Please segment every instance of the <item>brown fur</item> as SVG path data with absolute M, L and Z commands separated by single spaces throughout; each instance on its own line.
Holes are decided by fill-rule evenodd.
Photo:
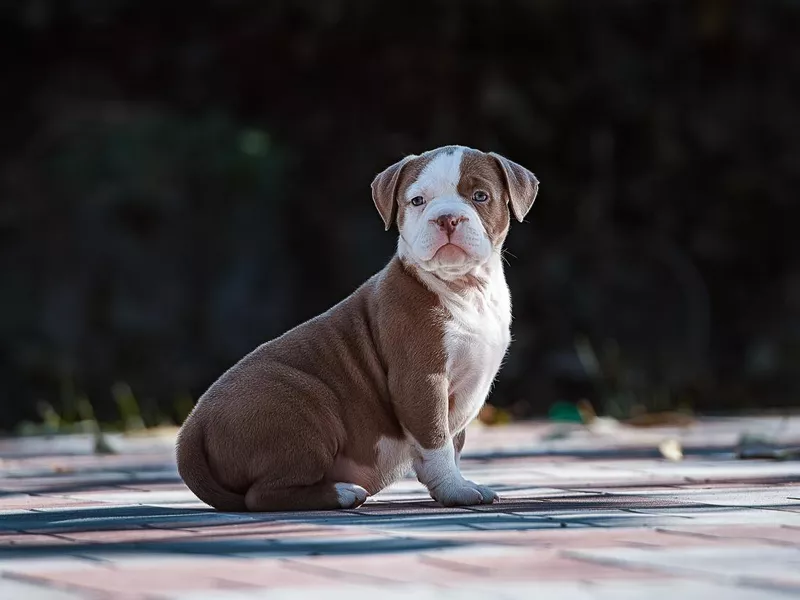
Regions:
M 325 479 L 337 456 L 343 456 L 362 466 L 375 463 L 375 447 L 380 436 L 402 437 L 401 424 L 424 444 L 439 443 L 428 435 L 428 424 L 442 416 L 433 414 L 436 402 L 419 402 L 445 391 L 442 324 L 435 309 L 437 300 L 396 257 L 388 265 L 345 300 L 319 316 L 262 345 L 229 370 L 203 396 L 182 427 L 178 442 L 178 465 L 181 476 L 201 500 L 223 511 L 339 508 L 332 482 Z M 356 482 L 372 493 L 379 491 L 379 482 Z
M 378 460 L 376 447 L 380 438 L 402 439 L 407 432 L 425 449 L 438 448 L 451 441 L 448 427 L 449 387 L 445 371 L 444 316 L 437 296 L 421 283 L 413 265 L 406 265 L 397 257 L 343 301 L 321 315 L 258 347 L 220 377 L 204 394 L 183 425 L 177 443 L 178 470 L 188 486 L 203 501 L 222 511 L 265 511 L 339 508 L 333 467 L 343 459 L 364 468 L 361 480 L 348 480 L 375 494 L 387 484 L 372 469 Z M 488 192 L 493 200 L 477 207 L 493 245 L 501 246 L 509 227 L 509 206 L 520 221 L 532 203 L 538 183 L 531 173 L 499 156 L 470 150 L 464 157 L 459 192 L 468 200 L 476 188 Z M 387 229 L 403 219 L 405 203 L 397 201 L 436 153 L 450 150 L 443 148 L 400 161 L 376 177 L 372 185 L 374 201 Z M 458 432 L 452 441 L 459 454 L 464 445 L 465 432 Z
M 530 209 L 538 193 L 539 181 L 531 172 L 520 165 L 506 158 L 495 153 L 488 153 L 498 164 L 503 174 L 505 183 L 505 198 L 517 220 L 521 223 Z

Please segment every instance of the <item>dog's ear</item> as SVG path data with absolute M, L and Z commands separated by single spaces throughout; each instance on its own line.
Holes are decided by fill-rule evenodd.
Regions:
M 532 205 L 538 192 L 539 182 L 533 173 L 516 163 L 496 153 L 489 153 L 498 163 L 503 174 L 507 197 L 506 201 L 510 206 L 512 212 L 518 221 L 522 222 Z
M 373 201 L 378 211 L 384 222 L 387 231 L 391 228 L 396 219 L 398 202 L 397 201 L 397 188 L 401 172 L 405 166 L 414 156 L 408 156 L 389 167 L 375 177 L 371 185 Z

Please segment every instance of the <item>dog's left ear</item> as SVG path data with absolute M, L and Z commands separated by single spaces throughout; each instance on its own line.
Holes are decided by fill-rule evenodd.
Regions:
M 533 173 L 516 163 L 498 154 L 488 153 L 497 161 L 504 176 L 507 197 L 506 201 L 510 206 L 512 212 L 518 221 L 522 222 L 532 205 L 538 192 L 539 182 Z
M 392 165 L 376 176 L 371 185 L 373 201 L 384 222 L 387 231 L 391 228 L 396 219 L 398 202 L 396 197 L 399 178 L 403 168 L 414 156 L 411 155 Z

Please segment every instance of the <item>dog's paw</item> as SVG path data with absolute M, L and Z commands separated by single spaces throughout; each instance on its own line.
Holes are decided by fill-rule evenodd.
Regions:
M 369 495 L 366 489 L 355 484 L 349 483 L 335 483 L 334 486 L 339 504 L 341 508 L 355 508 L 363 504 Z
M 477 484 L 471 481 L 467 480 L 467 484 L 471 486 L 480 491 L 482 498 L 482 504 L 491 504 L 498 500 L 499 498 L 498 494 L 488 487 Z
M 466 506 L 482 504 L 490 504 L 499 498 L 497 494 L 489 488 L 466 480 L 462 480 L 451 485 L 442 486 L 431 493 L 432 497 L 438 502 L 444 506 Z

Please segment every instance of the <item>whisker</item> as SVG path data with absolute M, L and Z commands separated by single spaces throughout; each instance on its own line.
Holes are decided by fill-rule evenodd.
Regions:
M 501 251 L 494 250 L 492 251 L 497 252 L 497 253 L 501 260 L 503 262 L 507 265 L 510 266 L 510 262 L 509 261 L 505 255 L 508 254 L 514 258 L 516 259 L 517 257 L 506 250 L 504 249 L 499 250 Z
M 504 255 L 503 250 L 499 250 L 493 249 L 492 252 L 497 254 L 501 260 L 501 261 L 510 266 L 509 262 Z
M 518 257 L 506 249 L 504 247 L 503 252 L 503 253 L 508 255 L 515 259 L 518 259 Z

